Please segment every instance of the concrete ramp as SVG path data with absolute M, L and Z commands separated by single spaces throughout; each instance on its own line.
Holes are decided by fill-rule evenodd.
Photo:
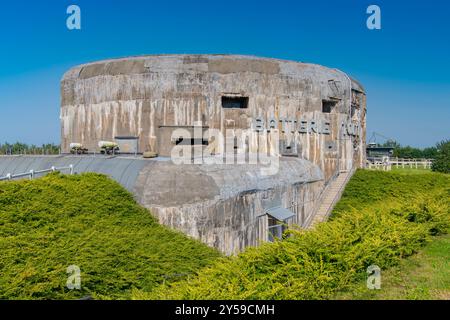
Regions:
M 334 207 L 341 197 L 346 185 L 350 179 L 354 172 L 354 170 L 350 170 L 352 171 L 340 172 L 339 174 L 325 189 L 321 198 L 320 204 L 316 212 L 313 216 L 307 228 L 312 228 L 319 223 L 326 221 L 329 217 Z

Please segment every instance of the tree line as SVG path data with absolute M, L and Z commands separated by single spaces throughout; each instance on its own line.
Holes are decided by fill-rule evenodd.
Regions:
M 38 155 L 43 155 L 41 154 L 47 155 L 60 154 L 60 146 L 52 143 L 44 144 L 38 146 L 33 144 L 29 145 L 24 143 L 18 142 L 12 144 L 7 142 L 3 143 L 0 143 L 0 154 L 5 155 L 31 154 Z
M 402 146 L 397 142 L 392 140 L 388 140 L 388 141 L 380 145 L 383 147 L 390 147 L 394 148 L 393 153 L 393 157 L 403 158 L 416 159 L 434 159 L 438 154 L 438 150 L 437 146 L 423 148 L 419 148 L 408 146 Z
M 398 158 L 419 159 L 433 159 L 432 168 L 433 171 L 448 173 L 450 173 L 450 140 L 444 140 L 436 144 L 436 146 L 424 148 L 422 149 L 409 146 L 402 146 L 397 142 L 392 140 L 389 140 L 380 146 L 387 147 L 394 147 L 393 156 Z

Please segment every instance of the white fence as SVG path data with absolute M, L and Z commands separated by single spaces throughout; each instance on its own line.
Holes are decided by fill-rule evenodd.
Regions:
M 27 177 L 31 180 L 35 177 L 35 175 L 52 172 L 67 170 L 69 170 L 70 175 L 73 175 L 74 171 L 74 169 L 73 165 L 69 165 L 68 167 L 58 167 L 60 168 L 54 167 L 49 168 L 51 169 L 37 170 L 29 170 L 31 171 L 25 173 L 13 174 L 9 173 L 5 176 L 4 177 L 0 177 L 0 181 L 16 179 Z
M 394 158 L 384 157 L 382 158 L 371 158 L 367 160 L 367 167 L 370 169 L 375 169 L 380 170 L 389 171 L 393 168 L 391 167 L 398 168 L 423 169 L 431 169 L 433 159 L 416 159 Z

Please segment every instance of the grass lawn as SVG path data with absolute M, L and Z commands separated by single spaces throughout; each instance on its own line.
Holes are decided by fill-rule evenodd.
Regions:
M 381 271 L 382 283 L 380 290 L 368 290 L 365 280 L 357 283 L 346 290 L 338 293 L 334 298 L 339 299 L 450 299 L 450 234 L 433 237 L 432 241 L 416 254 L 401 260 L 398 265 Z M 429 186 L 437 187 L 443 190 L 448 190 L 450 186 L 448 182 L 449 176 L 433 172 L 428 169 L 393 168 L 389 173 L 380 172 L 377 180 L 381 181 L 385 176 L 391 175 L 392 177 L 399 176 L 398 181 L 407 182 L 402 189 L 408 186 L 415 186 L 416 191 Z M 346 210 L 350 205 L 359 208 L 364 208 L 364 202 L 371 203 L 374 199 L 380 201 L 388 195 L 402 198 L 407 201 L 408 195 L 397 194 L 391 183 L 387 183 L 383 189 L 377 189 L 377 182 L 372 182 L 367 191 L 371 191 L 371 197 L 366 198 L 360 197 L 355 197 L 357 190 L 361 189 L 365 179 L 360 180 L 357 175 L 346 188 L 347 194 L 337 206 L 335 211 Z M 447 177 L 440 186 L 434 185 L 433 179 L 437 181 L 442 177 Z M 414 188 L 406 192 L 414 196 Z M 380 193 L 383 196 L 375 196 Z
M 450 300 L 450 235 L 447 234 L 436 238 L 422 250 L 417 254 L 405 259 L 401 260 L 398 266 L 390 268 L 381 272 L 381 290 L 368 290 L 364 281 L 354 285 L 344 292 L 339 293 L 333 298 L 338 299 L 361 299 L 365 300 L 374 299 L 388 300 L 395 299 L 441 299 Z
M 420 174 L 425 174 L 432 173 L 431 169 L 427 169 L 419 168 L 418 169 L 405 167 L 406 168 L 400 168 L 402 167 L 396 168 L 394 165 L 391 170 L 391 172 L 405 174 L 411 175 Z

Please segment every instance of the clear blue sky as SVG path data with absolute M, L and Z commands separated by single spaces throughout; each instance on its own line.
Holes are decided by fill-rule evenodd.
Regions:
M 21 141 L 29 143 L 59 142 L 59 82 L 65 70 L 75 65 L 100 59 L 133 55 L 164 53 L 224 53 L 247 54 L 316 63 L 341 69 L 362 82 L 366 89 L 368 98 L 368 137 L 374 131 L 397 139 L 400 143 L 422 147 L 450 137 L 450 0 L 421 1 L 391 0 L 387 1 L 343 0 L 250 1 L 242 0 L 210 1 L 78 0 L 53 0 L 25 1 L 1 1 L 0 8 L 0 141 Z M 66 27 L 66 9 L 71 4 L 80 5 L 82 12 L 82 31 L 69 31 Z M 380 5 L 382 12 L 382 30 L 367 30 L 366 25 L 366 8 L 371 4 Z

